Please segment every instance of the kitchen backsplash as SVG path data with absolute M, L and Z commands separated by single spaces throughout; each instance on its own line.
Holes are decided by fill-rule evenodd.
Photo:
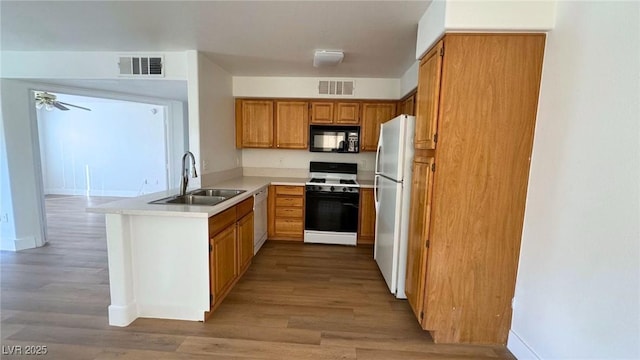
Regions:
M 307 151 L 297 150 L 263 149 L 242 149 L 242 164 L 244 176 L 272 176 L 295 177 L 308 177 L 309 161 L 318 161 L 339 162 L 356 163 L 358 166 L 358 177 L 364 179 L 373 178 L 373 174 L 375 165 L 375 153 L 369 152 L 365 152 L 353 154 L 315 153 Z

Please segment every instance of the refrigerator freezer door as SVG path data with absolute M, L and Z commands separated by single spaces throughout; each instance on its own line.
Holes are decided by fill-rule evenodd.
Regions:
M 406 115 L 401 115 L 381 125 L 376 166 L 376 173 L 383 175 L 393 180 L 402 181 L 404 166 L 404 155 L 406 139 Z
M 399 253 L 399 240 L 400 222 L 400 204 L 402 200 L 402 184 L 378 175 L 376 177 L 378 201 L 376 216 L 376 227 L 374 257 L 382 273 L 391 293 L 396 294 L 398 285 Z

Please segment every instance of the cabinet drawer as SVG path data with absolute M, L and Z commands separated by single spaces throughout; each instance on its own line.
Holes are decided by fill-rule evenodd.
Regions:
M 280 208 L 276 208 L 275 213 L 276 217 L 281 218 L 293 218 L 302 219 L 303 215 L 303 209 L 301 208 L 294 208 L 278 207 Z
M 275 218 L 275 233 L 283 235 L 301 235 L 303 232 L 303 223 L 302 219 L 297 219 Z
M 220 213 L 209 218 L 209 236 L 211 237 L 215 235 L 232 224 L 236 222 L 236 207 L 234 206 Z
M 303 198 L 301 197 L 276 197 L 275 203 L 276 207 L 302 207 L 303 205 Z
M 253 196 L 251 196 L 251 197 L 243 201 L 237 205 L 236 206 L 236 219 L 240 219 L 253 210 Z
M 304 195 L 304 187 L 302 186 L 295 186 L 277 185 L 279 186 L 275 186 L 275 191 L 276 195 L 296 195 L 300 196 Z

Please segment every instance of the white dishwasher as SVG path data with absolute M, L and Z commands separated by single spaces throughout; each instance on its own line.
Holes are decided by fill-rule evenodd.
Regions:
M 267 239 L 267 207 L 268 187 L 266 187 L 254 195 L 254 255 L 256 254 Z

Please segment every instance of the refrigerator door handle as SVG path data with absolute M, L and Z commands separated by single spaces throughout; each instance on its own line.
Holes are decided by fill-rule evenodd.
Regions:
M 382 129 L 381 127 L 380 135 L 376 151 L 376 155 L 375 172 L 373 173 L 377 174 L 380 173 L 381 169 L 380 168 L 380 160 L 382 148 Z
M 376 174 L 379 173 L 380 173 L 380 156 L 382 148 L 382 144 L 378 144 L 376 152 L 375 172 Z
M 379 208 L 378 189 L 378 180 L 379 176 L 377 175 L 375 175 L 374 180 L 374 206 L 375 204 L 376 213 L 377 213 Z

